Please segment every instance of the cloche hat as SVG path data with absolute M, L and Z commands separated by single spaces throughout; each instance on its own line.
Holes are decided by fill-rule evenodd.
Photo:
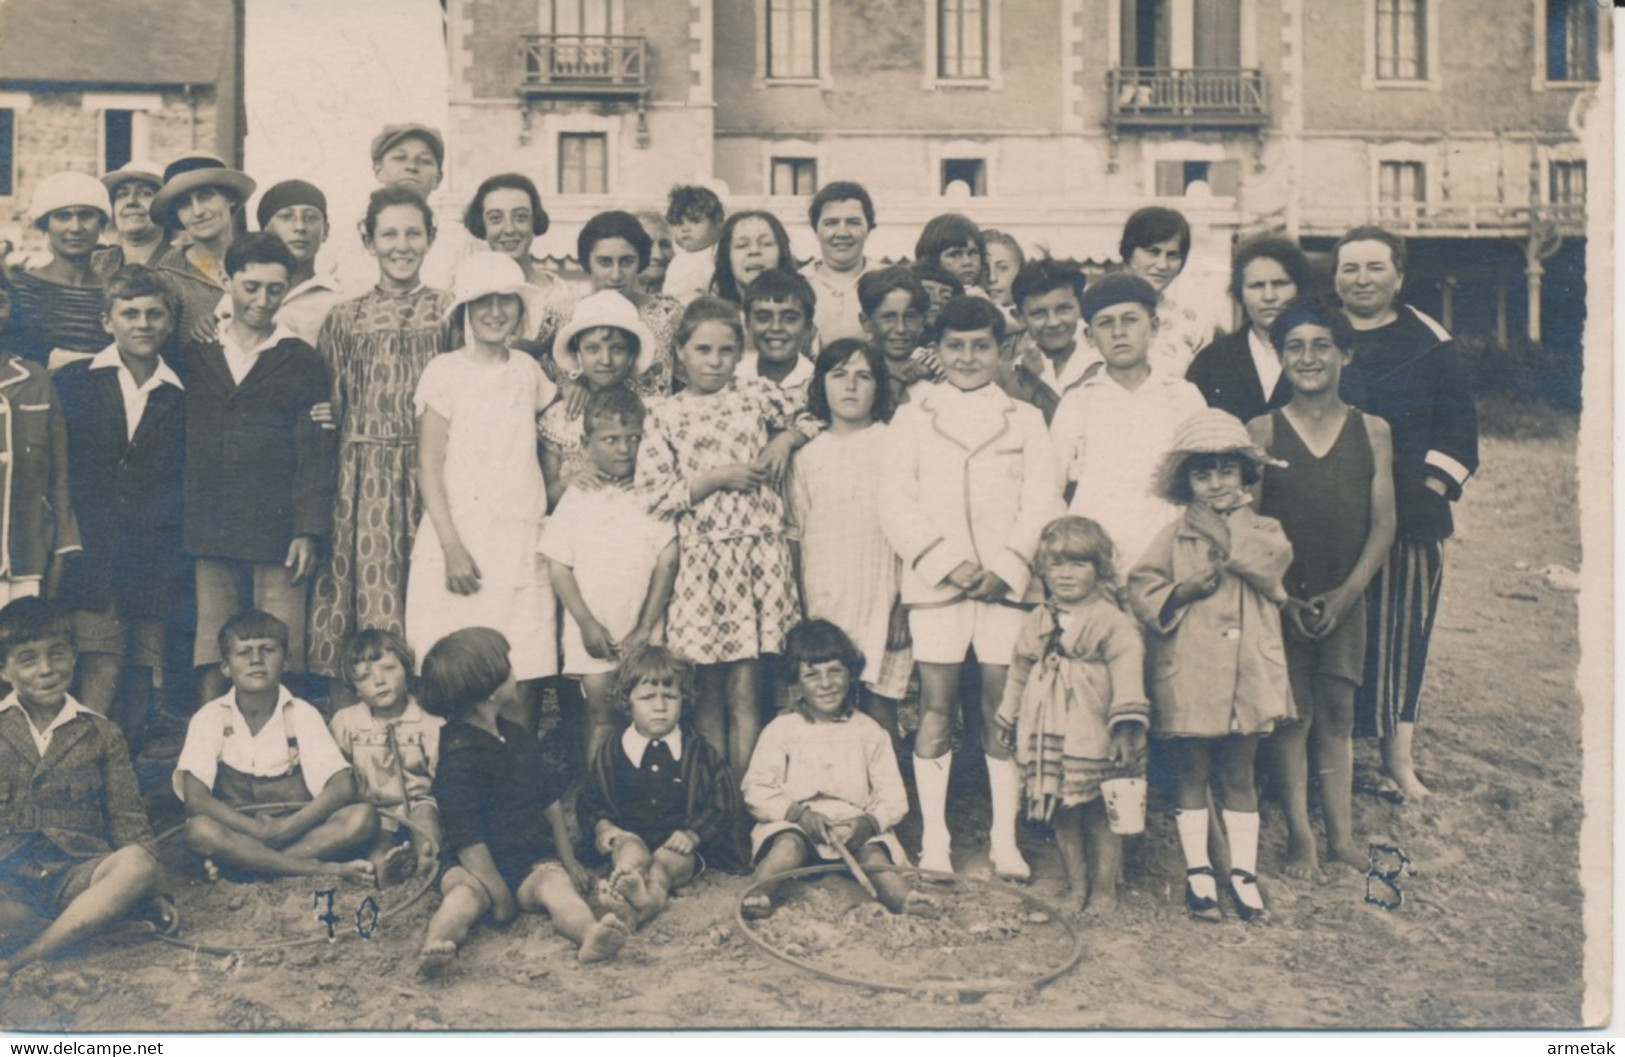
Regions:
M 31 199 L 31 212 L 36 226 L 44 231 L 48 215 L 58 210 L 78 206 L 94 208 L 102 214 L 104 222 L 110 220 L 112 213 L 111 201 L 106 187 L 95 177 L 76 171 L 60 171 L 49 175 L 40 182 Z
M 568 323 L 561 330 L 554 341 L 553 356 L 558 366 L 573 376 L 580 372 L 578 353 L 571 346 L 571 341 L 582 332 L 601 327 L 612 327 L 628 332 L 637 340 L 638 346 L 631 373 L 634 377 L 643 374 L 653 363 L 656 342 L 652 333 L 641 319 L 635 305 L 617 290 L 601 290 L 581 299 L 576 305 Z
M 491 294 L 510 294 L 521 298 L 524 313 L 521 335 L 528 336 L 539 323 L 544 295 L 541 290 L 527 282 L 518 263 L 506 255 L 492 251 L 484 251 L 467 256 L 458 266 L 453 288 L 454 300 L 447 314 Z
M 1260 466 L 1286 467 L 1286 462 L 1271 456 L 1255 443 L 1240 420 L 1226 411 L 1215 408 L 1207 408 L 1188 417 L 1177 427 L 1171 448 L 1163 458 L 1153 478 L 1151 491 L 1159 497 L 1177 504 L 1187 501 L 1184 493 L 1175 487 L 1186 459 L 1197 454 L 1220 454 L 1237 455 Z

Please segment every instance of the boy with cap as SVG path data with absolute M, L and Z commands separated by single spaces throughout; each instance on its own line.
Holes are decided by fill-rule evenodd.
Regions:
M 415 189 L 431 204 L 444 176 L 445 146 L 440 130 L 417 122 L 386 125 L 372 141 L 371 154 L 374 175 L 381 186 L 403 185 Z M 459 209 L 436 209 L 435 236 L 420 273 L 422 283 L 434 289 L 449 290 L 461 261 L 473 252 L 487 250 L 485 243 L 470 236 L 461 222 Z M 342 287 L 351 290 L 369 290 L 377 278 L 377 261 L 364 251 L 360 240 L 346 247 L 356 252 L 346 254 L 340 275 Z
M 305 181 L 292 178 L 274 185 L 262 195 L 256 213 L 260 230 L 278 236 L 293 254 L 294 268 L 289 277 L 289 287 L 276 316 L 277 322 L 284 324 L 309 345 L 315 346 L 322 325 L 331 309 L 345 298 L 330 267 L 317 274 L 317 255 L 328 235 L 327 200 L 322 190 Z M 230 296 L 222 299 L 222 316 L 229 314 Z
M 1098 279 L 1084 290 L 1079 304 L 1089 340 L 1106 364 L 1063 395 L 1049 428 L 1063 484 L 1072 483 L 1068 513 L 1092 519 L 1105 528 L 1116 548 L 1119 568 L 1129 568 L 1159 530 L 1178 513 L 1177 508 L 1149 493 L 1148 484 L 1179 423 L 1207 406 L 1199 391 L 1182 377 L 1163 374 L 1148 362 L 1148 353 L 1159 326 L 1156 308 L 1159 294 L 1149 281 L 1129 273 L 1114 273 Z
M 45 265 L 16 272 L 9 326 L 0 340 L 0 346 L 20 358 L 53 368 L 95 354 L 107 341 L 101 326 L 101 283 L 92 259 L 113 210 L 105 186 L 92 175 L 65 170 L 46 177 L 36 189 L 30 206 L 35 226 L 45 233 L 51 254 Z
M 97 259 L 98 270 L 103 274 L 109 274 L 126 264 L 146 264 L 169 247 L 166 230 L 151 215 L 150 206 L 162 183 L 162 171 L 154 162 L 134 160 L 100 178 L 110 197 L 113 211 L 112 219 L 117 245 L 103 248 Z

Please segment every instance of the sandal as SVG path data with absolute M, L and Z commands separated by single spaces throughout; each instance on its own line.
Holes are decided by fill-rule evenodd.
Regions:
M 1216 894 L 1216 880 L 1211 866 L 1201 866 L 1187 869 L 1185 892 L 1188 914 L 1194 920 L 1217 922 L 1222 921 L 1223 916 Z M 1215 883 L 1215 897 L 1201 896 L 1197 895 L 1190 879 L 1198 876 L 1204 876 Z
M 1241 869 L 1232 869 L 1229 885 L 1231 896 L 1234 902 L 1238 916 L 1243 922 L 1262 921 L 1267 918 L 1267 910 L 1263 904 L 1261 893 L 1257 886 L 1257 878 L 1255 874 Z M 1237 884 L 1251 885 L 1252 900 L 1245 899 Z

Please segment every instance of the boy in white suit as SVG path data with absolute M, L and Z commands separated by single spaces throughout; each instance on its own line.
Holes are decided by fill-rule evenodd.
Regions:
M 996 385 L 1004 327 L 1002 312 L 984 298 L 963 296 L 942 309 L 939 353 L 947 381 L 919 387 L 890 424 L 892 457 L 882 467 L 881 526 L 905 565 L 901 589 L 921 674 L 921 719 L 915 747 L 914 769 L 924 825 L 920 862 L 925 869 L 952 871 L 946 812 L 952 706 L 958 695 L 960 670 L 968 650 L 974 649 L 982 674 L 983 741 L 992 792 L 991 856 L 997 875 L 1024 881 L 1031 873 L 1017 846 L 1015 834 L 1021 787 L 1019 769 L 996 737 L 993 724 L 1029 589 L 1042 590 L 1032 579 L 1030 565 L 1042 527 L 1064 511 L 1047 431 L 1040 411 L 1012 398 Z

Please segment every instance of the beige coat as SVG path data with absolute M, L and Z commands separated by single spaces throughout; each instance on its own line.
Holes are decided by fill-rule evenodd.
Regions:
M 1266 734 L 1277 721 L 1294 717 L 1278 605 L 1286 597 L 1280 581 L 1291 563 L 1292 551 L 1278 522 L 1243 508 L 1228 515 L 1229 545 L 1222 545 L 1194 525 L 1189 507 L 1184 516 L 1160 532 L 1130 574 L 1127 584 L 1131 608 L 1148 630 L 1147 643 L 1151 663 L 1148 684 L 1155 733 L 1165 736 L 1221 737 L 1231 733 Z M 1214 594 L 1177 609 L 1164 622 L 1163 609 L 1177 583 L 1206 572 L 1214 560 L 1221 560 L 1225 571 Z

